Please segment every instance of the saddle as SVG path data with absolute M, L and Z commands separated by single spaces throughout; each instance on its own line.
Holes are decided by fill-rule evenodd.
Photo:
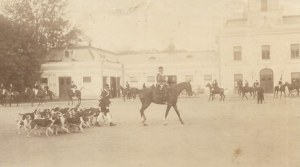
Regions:
M 162 102 L 163 105 L 167 100 L 168 99 L 169 87 L 168 85 L 163 85 L 162 89 L 160 86 L 161 85 L 157 85 L 154 90 L 153 93 L 153 97 L 157 99 L 158 101 Z

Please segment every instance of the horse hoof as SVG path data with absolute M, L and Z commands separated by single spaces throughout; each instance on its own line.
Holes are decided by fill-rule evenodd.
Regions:
M 148 126 L 148 125 L 144 123 L 143 126 Z
M 184 123 L 185 122 L 181 121 L 181 124 L 184 125 Z

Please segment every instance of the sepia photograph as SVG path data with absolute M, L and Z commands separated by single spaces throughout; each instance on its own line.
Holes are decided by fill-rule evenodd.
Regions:
M 0 167 L 211 167 L 300 167 L 300 0 L 295 0 L 0 0 Z

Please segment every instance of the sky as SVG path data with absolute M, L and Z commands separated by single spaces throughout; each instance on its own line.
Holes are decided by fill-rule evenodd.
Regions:
M 91 40 L 93 46 L 108 50 L 115 52 L 119 52 L 131 50 L 159 50 L 166 49 L 172 41 L 177 49 L 184 49 L 192 51 L 207 50 L 215 49 L 215 42 L 216 36 L 227 18 L 241 18 L 244 12 L 247 8 L 247 0 L 68 0 L 67 17 L 71 20 L 72 24 L 77 25 L 84 33 L 87 40 Z M 279 0 L 285 15 L 300 15 L 300 0 Z

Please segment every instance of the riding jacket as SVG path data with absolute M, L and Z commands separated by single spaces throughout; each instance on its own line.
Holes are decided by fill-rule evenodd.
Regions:
M 166 76 L 161 73 L 158 73 L 156 77 L 157 84 L 162 85 L 166 83 Z
M 111 103 L 109 99 L 110 99 L 110 95 L 109 90 L 106 90 L 104 89 L 101 94 L 100 98 L 99 102 L 100 101 L 99 105 L 101 108 L 102 109 L 107 109 L 105 108 L 109 107 L 110 103 Z

